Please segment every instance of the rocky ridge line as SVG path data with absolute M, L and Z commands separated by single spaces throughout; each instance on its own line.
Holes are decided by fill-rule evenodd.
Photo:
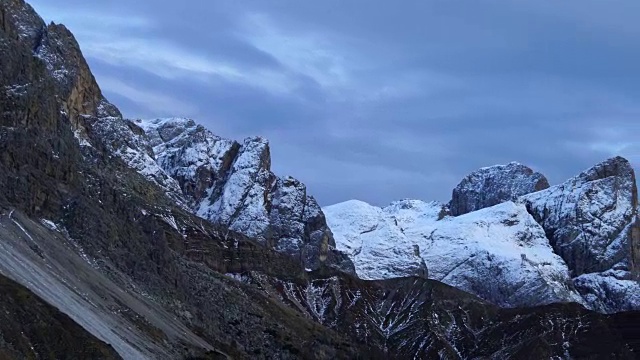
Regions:
M 637 264 L 639 256 L 640 239 L 638 227 L 637 194 L 634 171 L 627 160 L 617 157 L 600 163 L 562 184 L 549 188 L 544 176 L 518 163 L 483 168 L 464 178 L 454 191 L 449 207 L 435 203 L 428 204 L 415 200 L 404 200 L 382 209 L 351 201 L 324 208 L 339 247 L 352 257 L 359 275 L 373 279 L 403 276 L 421 260 L 425 262 L 431 277 L 475 294 L 495 304 L 510 307 L 572 301 L 604 313 L 634 310 L 640 309 L 640 288 Z M 419 248 L 419 260 L 409 255 L 413 247 Z M 445 216 L 450 211 L 453 216 Z
M 507 201 L 516 201 L 520 196 L 549 188 L 549 183 L 545 176 L 520 163 L 512 162 L 506 165 L 499 165 L 482 168 L 468 175 L 454 188 L 449 206 L 451 215 L 457 216 L 488 207 Z

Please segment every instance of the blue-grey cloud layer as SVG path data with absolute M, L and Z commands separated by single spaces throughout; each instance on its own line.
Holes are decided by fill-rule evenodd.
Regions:
M 33 5 L 49 20 L 66 23 L 77 36 L 106 95 L 130 117 L 187 116 L 203 122 L 215 133 L 234 138 L 260 134 L 271 139 L 274 169 L 280 175 L 293 175 L 303 180 L 323 205 L 358 197 L 379 205 L 404 197 L 447 200 L 453 187 L 465 174 L 479 167 L 518 160 L 544 173 L 556 183 L 611 155 L 624 155 L 635 164 L 640 160 L 640 146 L 635 137 L 640 131 L 640 48 L 636 44 L 640 34 L 640 3 L 631 0 L 607 2 L 587 0 L 522 2 L 516 1 L 408 1 L 400 3 L 384 1 L 230 1 L 117 0 L 105 2 L 33 0 Z

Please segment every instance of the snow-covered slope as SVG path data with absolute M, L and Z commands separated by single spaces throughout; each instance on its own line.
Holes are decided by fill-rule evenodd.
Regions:
M 353 260 L 358 276 L 364 279 L 382 279 L 407 276 L 427 276 L 427 269 L 424 261 L 420 256 L 419 244 L 407 238 L 396 220 L 382 209 L 357 200 L 353 200 L 323 208 L 330 227 L 336 239 L 338 249 L 348 254 Z
M 353 265 L 346 255 L 335 250 L 335 243 L 331 232 L 326 224 L 323 212 L 313 197 L 307 194 L 305 185 L 291 177 L 281 178 L 272 173 L 269 143 L 266 139 L 259 137 L 247 138 L 241 143 L 217 136 L 191 119 L 179 118 L 125 121 L 126 125 L 110 122 L 100 136 L 114 155 L 121 157 L 129 166 L 167 190 L 177 202 L 201 217 L 251 237 L 279 251 L 300 259 L 308 269 L 318 269 L 322 262 L 348 272 L 353 272 Z M 118 131 L 109 131 L 117 126 Z
M 523 205 L 509 202 L 457 217 L 445 217 L 438 220 L 444 214 L 443 205 L 436 203 L 426 203 L 414 200 L 404 200 L 381 209 L 359 201 L 351 201 L 324 208 L 329 224 L 333 231 L 339 249 L 349 253 L 354 261 L 358 275 L 364 278 L 377 279 L 411 275 L 424 260 L 429 271 L 429 277 L 472 293 L 499 305 L 508 307 L 536 305 L 554 302 L 582 301 L 577 292 L 572 288 L 568 270 L 561 258 L 554 253 L 546 238 L 543 230 L 527 212 Z
M 562 184 L 538 191 L 546 182 L 544 177 L 517 163 L 480 169 L 464 179 L 456 189 L 450 206 L 459 208 L 452 213 L 464 213 L 471 209 L 477 209 L 456 217 L 446 216 L 449 209 L 441 204 L 409 200 L 400 201 L 382 209 L 355 200 L 324 208 L 339 247 L 353 258 L 359 276 L 375 279 L 410 275 L 422 260 L 426 263 L 430 277 L 475 294 L 501 306 L 534 305 L 557 301 L 575 301 L 604 313 L 640 309 L 640 288 L 637 263 L 640 258 L 640 234 L 637 217 L 637 194 L 634 171 L 627 160 L 619 157 L 604 161 Z

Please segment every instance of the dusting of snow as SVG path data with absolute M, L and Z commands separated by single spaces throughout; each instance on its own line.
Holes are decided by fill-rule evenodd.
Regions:
M 637 280 L 628 279 L 628 273 L 623 271 L 611 271 L 596 273 L 584 274 L 574 279 L 575 285 L 581 292 L 586 301 L 592 309 L 605 313 L 612 313 L 622 311 L 630 311 L 640 309 L 640 285 Z
M 59 229 L 57 225 L 53 222 L 49 220 L 45 219 L 41 219 L 42 224 L 49 228 L 50 229 L 55 231 L 59 231 Z
M 603 271 L 629 258 L 629 229 L 635 220 L 634 193 L 635 182 L 632 169 L 628 163 L 621 163 L 621 167 L 628 167 L 610 176 L 598 176 L 597 170 L 616 159 L 611 159 L 606 162 L 599 164 L 562 184 L 550 188 L 546 190 L 524 196 L 522 200 L 539 219 L 542 225 L 552 236 L 556 249 L 575 270 L 577 275 L 590 272 Z M 584 252 L 585 264 L 577 263 L 573 264 L 573 253 L 577 252 L 579 247 L 579 252 Z
M 410 200 L 399 201 L 381 209 L 359 201 L 350 201 L 324 208 L 328 223 L 334 234 L 338 249 L 347 253 L 355 263 L 357 273 L 366 280 L 412 275 L 422 259 L 429 269 L 429 277 L 470 292 L 501 306 L 525 306 L 568 301 L 577 302 L 604 313 L 640 309 L 640 286 L 632 273 L 631 247 L 633 227 L 637 221 L 635 181 L 633 170 L 626 159 L 614 158 L 599 164 L 562 184 L 525 195 L 512 201 L 470 212 L 456 217 L 446 216 L 447 208 L 441 204 Z M 519 184 L 526 184 L 529 192 L 531 180 L 540 178 L 527 168 L 515 171 L 524 176 L 524 180 L 513 183 L 513 174 L 509 174 L 508 179 L 517 191 L 507 191 L 512 195 L 519 193 Z M 522 166 L 513 162 L 507 166 L 482 168 L 478 173 L 483 180 L 487 172 L 500 178 L 508 167 Z M 485 201 L 484 194 L 467 189 L 474 199 Z M 502 182 L 492 180 L 492 188 L 500 188 Z M 484 189 L 486 181 L 470 181 Z
M 259 137 L 246 138 L 242 144 L 215 135 L 202 126 L 187 118 L 165 118 L 149 120 L 99 121 L 94 125 L 101 133 L 102 140 L 112 152 L 141 174 L 161 186 L 187 210 L 211 222 L 224 225 L 235 231 L 246 235 L 283 253 L 301 258 L 306 267 L 317 269 L 327 256 L 327 251 L 334 251 L 334 242 L 331 233 L 326 225 L 322 211 L 313 197 L 308 196 L 305 185 L 291 177 L 281 178 L 272 173 L 269 144 L 266 139 Z M 348 271 L 353 271 L 344 259 L 337 261 Z
M 611 312 L 635 309 L 640 309 L 640 287 L 637 280 L 632 280 L 632 228 L 637 221 L 635 176 L 633 169 L 627 160 L 617 157 L 602 162 L 561 184 L 540 192 L 524 196 L 521 200 L 538 220 L 548 234 L 556 252 L 563 257 L 575 276 L 574 282 L 590 308 L 603 312 Z
M 269 223 L 268 215 L 266 210 L 265 197 L 266 190 L 264 186 L 271 174 L 269 170 L 263 165 L 263 159 L 268 148 L 268 142 L 261 138 L 250 138 L 245 140 L 244 144 L 232 166 L 229 177 L 224 185 L 221 196 L 212 204 L 205 202 L 201 203 L 196 215 L 215 221 L 229 224 L 232 229 L 254 237 L 258 236 L 264 232 Z M 239 208 L 243 209 L 241 216 L 237 213 Z
M 129 166 L 148 179 L 166 190 L 168 195 L 170 196 L 180 205 L 182 204 L 180 187 L 177 181 L 167 174 L 158 164 L 153 157 L 153 153 L 149 151 L 146 137 L 133 131 L 126 120 L 115 117 L 104 117 L 96 120 L 92 127 L 98 136 L 96 136 L 110 151 L 114 155 L 119 157 Z
M 88 147 L 92 147 L 91 143 L 90 143 L 88 138 L 81 130 L 77 129 L 73 131 L 75 139 L 79 142 L 78 143 L 81 147 L 85 146 Z
M 174 215 L 168 214 L 170 215 L 160 215 L 160 218 L 166 223 L 171 226 L 171 227 L 177 231 L 179 231 L 179 229 L 175 219 L 173 216 Z
M 214 222 L 227 224 L 232 229 L 253 237 L 258 237 L 264 233 L 269 223 L 264 194 L 268 192 L 267 186 L 272 175 L 269 170 L 268 157 L 268 142 L 262 138 L 247 138 L 242 146 L 233 141 L 216 136 L 192 120 L 183 118 L 167 118 L 150 120 L 134 120 L 135 124 L 144 130 L 155 155 L 154 161 L 168 175 L 183 182 L 197 182 L 200 175 L 208 177 L 207 188 L 197 193 L 190 194 L 189 200 L 195 213 L 199 216 Z M 232 161 L 230 169 L 224 169 L 225 161 Z
M 542 304 L 559 301 L 583 301 L 571 287 L 568 268 L 561 258 L 554 253 L 546 238 L 543 230 L 528 213 L 524 205 L 508 202 L 457 217 L 448 217 L 438 220 L 442 213 L 443 205 L 436 203 L 426 203 L 414 200 L 395 203 L 383 209 L 358 201 L 352 201 L 323 208 L 339 249 L 348 253 L 354 262 L 359 276 L 366 279 L 380 279 L 409 275 L 422 260 L 427 265 L 429 277 L 472 293 L 500 305 L 509 307 Z
M 10 85 L 4 86 L 5 91 L 8 96 L 18 96 L 18 97 L 26 95 L 29 88 L 30 84 L 17 84 L 13 85 Z

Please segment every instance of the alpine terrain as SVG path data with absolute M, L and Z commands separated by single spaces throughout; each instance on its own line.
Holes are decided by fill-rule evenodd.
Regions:
M 559 302 L 574 302 L 596 311 L 610 313 L 640 309 L 640 290 L 638 261 L 640 254 L 640 233 L 635 172 L 627 160 L 617 156 L 596 165 L 562 184 L 550 187 L 545 177 L 518 163 L 483 168 L 465 177 L 453 191 L 452 200 L 447 204 L 414 200 L 401 200 L 381 209 L 359 201 L 350 201 L 324 208 L 340 250 L 347 252 L 354 261 L 357 273 L 361 278 L 378 279 L 425 274 L 428 268 L 428 277 L 472 293 L 501 307 L 516 307 L 540 305 Z
M 544 177 L 517 163 L 482 169 L 466 178 L 456 189 L 450 205 L 404 200 L 380 209 L 355 200 L 322 209 L 300 180 L 273 174 L 268 140 L 256 136 L 240 141 L 221 138 L 189 118 L 128 119 L 104 97 L 71 32 L 63 24 L 46 24 L 24 0 L 0 0 L 0 288 L 0 359 L 453 359 L 558 358 L 633 359 L 640 353 L 638 267 L 637 194 L 633 170 L 623 158 L 610 159 L 553 188 Z

